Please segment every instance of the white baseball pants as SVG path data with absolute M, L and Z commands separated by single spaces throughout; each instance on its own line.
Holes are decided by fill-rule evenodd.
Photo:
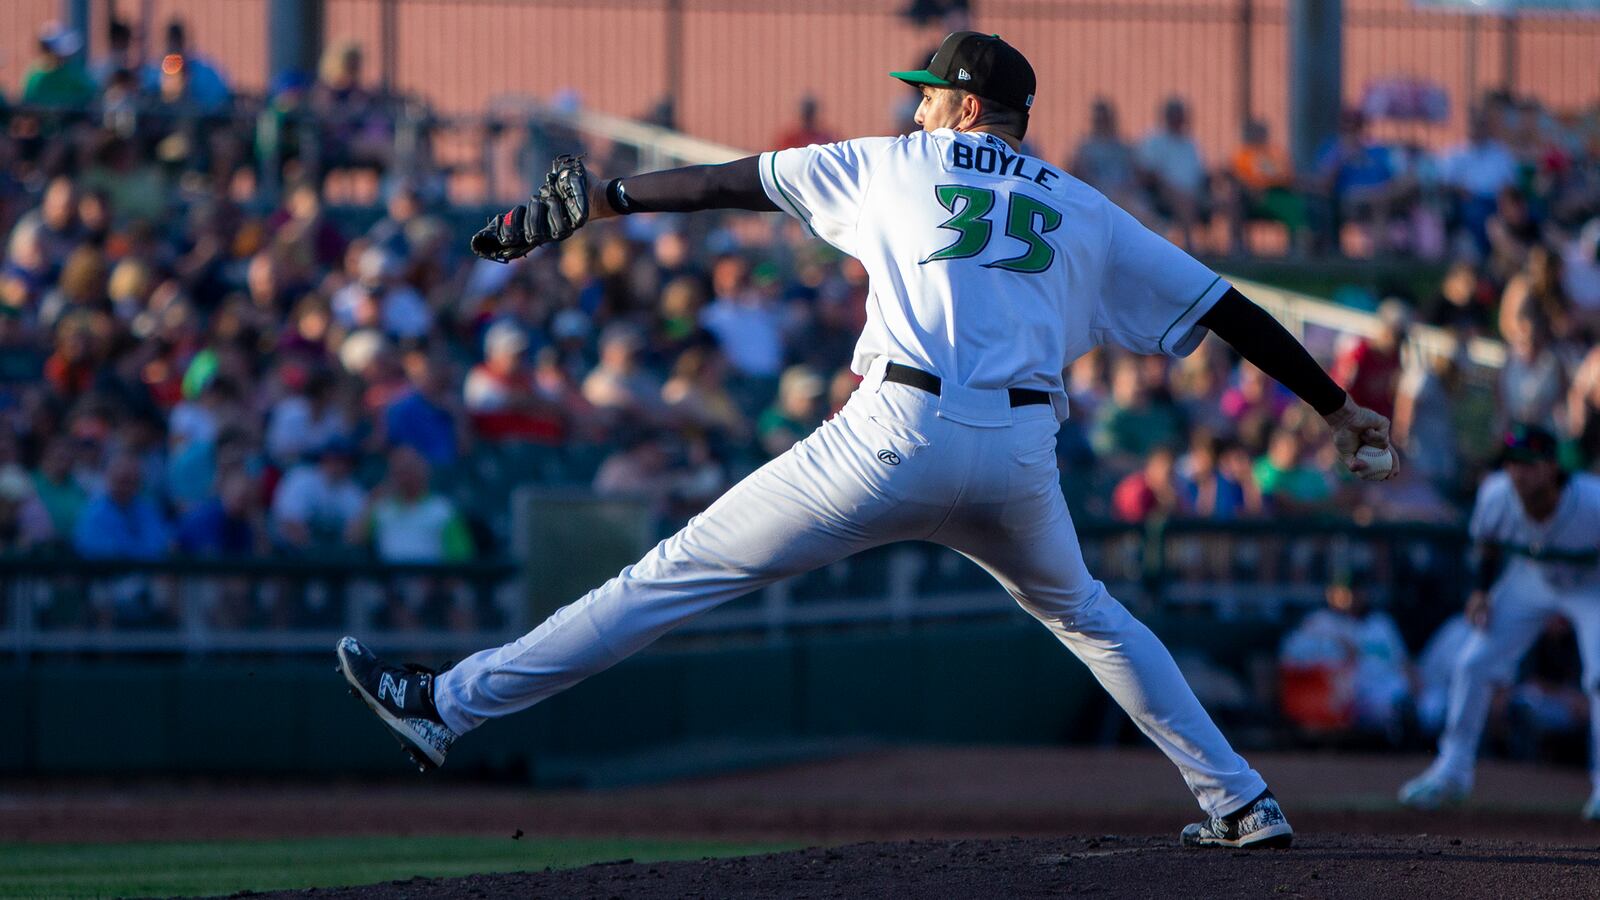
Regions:
M 1489 621 L 1486 629 L 1475 629 L 1462 647 L 1451 679 L 1446 724 L 1440 738 L 1436 770 L 1455 783 L 1471 788 L 1479 745 L 1495 686 L 1511 682 L 1524 655 L 1529 651 L 1550 615 L 1560 615 L 1571 621 L 1580 653 L 1582 668 L 1582 686 L 1589 699 L 1591 736 L 1591 775 L 1595 788 L 1600 791 L 1600 594 L 1585 590 L 1556 591 L 1534 572 L 1508 573 L 1491 588 Z
M 639 561 L 512 643 L 472 655 L 436 679 L 436 700 L 443 722 L 459 733 L 530 706 L 628 657 L 678 625 L 727 601 L 874 546 L 902 540 L 929 540 L 955 549 L 981 565 L 1085 664 L 1146 735 L 1175 763 L 1203 810 L 1221 816 L 1242 807 L 1266 789 L 1263 780 L 1230 746 L 1191 691 L 1165 647 L 1088 573 L 1059 484 L 1053 444 L 1058 423 L 1049 404 L 1010 408 L 1006 391 L 982 391 L 947 385 L 940 396 L 883 379 L 881 359 L 843 410 L 802 442 L 749 476 Z

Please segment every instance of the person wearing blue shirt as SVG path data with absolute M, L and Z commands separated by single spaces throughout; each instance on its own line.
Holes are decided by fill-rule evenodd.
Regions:
M 267 549 L 265 527 L 257 499 L 255 482 L 244 468 L 237 468 L 219 477 L 216 492 L 185 514 L 178 525 L 177 542 L 180 550 L 189 555 L 219 557 L 243 557 L 265 553 Z
M 124 559 L 153 560 L 165 557 L 170 550 L 171 538 L 169 526 L 156 503 L 142 492 L 142 466 L 137 456 L 122 454 L 114 458 L 107 470 L 106 489 L 92 497 L 80 516 L 74 529 L 73 544 L 78 554 L 87 559 Z
M 418 352 L 407 358 L 406 365 L 413 386 L 389 405 L 383 414 L 384 436 L 389 445 L 410 447 L 420 453 L 435 468 L 452 465 L 458 459 L 461 438 L 460 427 L 461 418 L 445 374 L 438 370 L 438 365 Z

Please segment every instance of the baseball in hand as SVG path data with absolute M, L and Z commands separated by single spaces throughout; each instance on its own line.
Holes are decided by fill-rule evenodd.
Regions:
M 1358 474 L 1364 479 L 1374 481 L 1386 479 L 1394 468 L 1395 460 L 1392 449 L 1378 447 L 1370 445 L 1362 445 L 1356 453 L 1356 458 L 1366 463 L 1367 468 Z

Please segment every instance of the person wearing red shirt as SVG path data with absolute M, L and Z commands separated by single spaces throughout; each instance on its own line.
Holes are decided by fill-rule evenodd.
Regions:
M 1359 340 L 1339 353 L 1332 372 L 1333 377 L 1349 394 L 1354 401 L 1385 416 L 1392 416 L 1402 369 L 1401 352 L 1409 325 L 1410 311 L 1400 300 L 1390 299 L 1381 304 L 1377 313 L 1382 327 L 1377 335 Z
M 808 146 L 812 144 L 825 144 L 835 142 L 838 138 L 818 123 L 818 103 L 815 97 L 807 95 L 801 99 L 799 109 L 800 120 L 797 124 L 778 134 L 773 145 L 773 149 L 785 149 Z

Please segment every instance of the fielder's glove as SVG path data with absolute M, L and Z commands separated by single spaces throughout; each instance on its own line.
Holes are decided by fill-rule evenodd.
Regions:
M 540 191 L 526 204 L 490 219 L 487 225 L 476 233 L 471 240 L 472 253 L 482 258 L 503 263 L 522 257 L 543 244 L 563 241 L 586 223 L 588 216 L 588 192 L 587 175 L 579 156 L 564 155 L 555 159 Z

